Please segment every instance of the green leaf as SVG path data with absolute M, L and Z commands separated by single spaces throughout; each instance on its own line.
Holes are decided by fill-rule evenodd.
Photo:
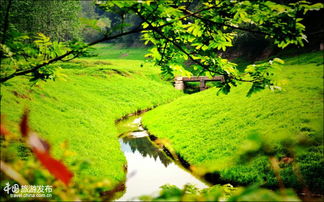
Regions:
M 279 58 L 274 58 L 273 61 L 274 62 L 281 64 L 284 64 L 285 63 L 284 60 L 283 60 Z
M 226 85 L 225 83 L 217 93 L 217 96 L 221 94 L 222 93 L 226 95 L 230 92 L 231 87 L 227 82 Z
M 249 97 L 253 94 L 262 90 L 266 88 L 265 87 L 264 83 L 256 82 L 254 82 L 249 90 L 247 94 L 247 97 Z

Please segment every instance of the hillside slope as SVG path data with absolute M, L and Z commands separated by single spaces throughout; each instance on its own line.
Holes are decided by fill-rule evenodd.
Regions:
M 171 103 L 159 107 L 145 114 L 143 122 L 150 132 L 158 137 L 167 139 L 178 153 L 191 164 L 203 168 L 209 172 L 220 172 L 221 181 L 246 185 L 256 182 L 260 182 L 272 187 L 277 184 L 268 161 L 265 157 L 260 156 L 248 164 L 234 166 L 232 165 L 237 153 L 246 146 L 247 137 L 252 133 L 259 132 L 271 141 L 288 134 L 296 138 L 306 134 L 317 142 L 305 151 L 298 153 L 296 161 L 298 161 L 303 175 L 308 185 L 312 190 L 319 191 L 324 190 L 323 169 L 324 165 L 322 136 L 323 132 L 323 60 L 322 53 L 317 52 L 286 59 L 286 64 L 282 66 L 282 70 L 278 72 L 283 90 L 275 92 L 265 90 L 246 98 L 249 84 L 243 84 L 233 90 L 227 95 L 216 96 L 217 89 L 213 88 L 196 94 L 182 97 Z M 287 186 L 300 188 L 297 179 L 293 177 L 291 164 L 283 167 L 281 173 Z M 286 148 L 278 147 L 279 153 Z M 279 159 L 285 156 L 278 156 Z
M 74 162 L 89 161 L 90 165 L 82 175 L 99 177 L 101 179 L 105 178 L 115 183 L 125 179 L 124 167 L 126 160 L 120 148 L 115 127 L 115 120 L 138 110 L 148 108 L 168 102 L 182 94 L 175 90 L 170 83 L 162 81 L 159 76 L 159 69 L 141 59 L 144 50 L 139 50 L 135 53 L 140 57 L 137 61 L 134 54 L 130 59 L 126 57 L 120 58 L 121 50 L 109 47 L 105 49 L 105 45 L 99 45 L 102 54 L 95 58 L 73 60 L 73 62 L 57 64 L 62 67 L 61 74 L 68 76 L 54 81 L 43 82 L 34 86 L 24 78 L 15 78 L 1 86 L 1 114 L 4 115 L 2 120 L 10 131 L 18 133 L 18 125 L 25 107 L 30 110 L 30 120 L 31 128 L 47 140 L 52 145 L 55 156 L 60 157 L 64 150 L 61 146 L 66 141 L 69 150 L 76 153 L 63 161 L 69 165 Z M 81 173 L 75 173 L 74 181 L 80 178 Z

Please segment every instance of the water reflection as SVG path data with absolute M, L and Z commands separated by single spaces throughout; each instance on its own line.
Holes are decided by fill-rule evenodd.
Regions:
M 147 136 L 146 137 L 134 138 L 130 137 L 126 137 L 122 138 L 122 141 L 125 146 L 121 147 L 124 152 L 130 152 L 134 153 L 137 151 L 144 157 L 148 157 L 152 158 L 156 161 L 159 161 L 166 167 L 172 162 L 161 150 L 152 144 Z
M 119 139 L 121 146 L 121 148 L 127 160 L 127 171 L 126 190 L 124 195 L 116 201 L 123 201 L 136 200 L 137 196 L 148 195 L 153 195 L 158 193 L 162 185 L 169 184 L 175 185 L 181 188 L 186 184 L 193 184 L 200 188 L 206 188 L 207 186 L 196 178 L 173 162 L 167 155 L 150 141 L 147 133 L 140 125 L 140 118 L 136 117 L 131 117 L 130 119 L 124 120 L 116 126 L 124 135 L 124 137 Z M 124 132 L 127 131 L 134 130 L 134 125 L 138 127 L 136 132 Z

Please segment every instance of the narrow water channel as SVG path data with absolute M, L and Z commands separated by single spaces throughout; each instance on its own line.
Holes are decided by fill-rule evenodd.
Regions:
M 134 116 L 117 123 L 117 127 L 121 134 L 120 140 L 121 148 L 127 160 L 127 171 L 126 190 L 123 196 L 116 201 L 123 201 L 136 200 L 138 196 L 147 195 L 153 195 L 158 194 L 162 185 L 168 184 L 175 185 L 181 188 L 186 184 L 192 184 L 199 188 L 207 188 L 208 186 L 178 165 L 150 140 L 147 132 L 141 126 L 141 116 Z

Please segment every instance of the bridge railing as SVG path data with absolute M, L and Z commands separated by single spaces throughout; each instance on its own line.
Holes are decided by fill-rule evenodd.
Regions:
M 206 88 L 206 82 L 209 81 L 219 81 L 224 82 L 224 77 L 222 76 L 209 77 L 205 76 L 194 76 L 190 77 L 176 77 L 175 80 L 175 88 L 179 90 L 184 90 L 185 88 L 185 82 L 200 82 L 200 91 L 205 90 Z

